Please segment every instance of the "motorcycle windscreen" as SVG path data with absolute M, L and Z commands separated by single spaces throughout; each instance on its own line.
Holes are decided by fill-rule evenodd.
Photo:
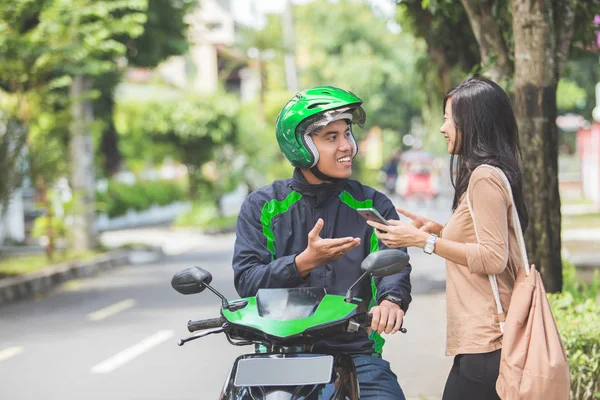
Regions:
M 305 318 L 313 315 L 319 304 L 326 294 L 325 288 L 319 288 L 309 287 L 307 288 L 273 289 L 259 289 L 256 296 L 259 314 L 261 317 L 284 321 Z
M 278 386 L 290 386 L 309 385 L 329 383 L 332 377 L 333 362 L 334 362 L 333 356 L 327 355 L 306 357 L 276 358 L 267 357 L 240 359 L 237 366 L 236 374 L 234 380 L 234 386 L 239 387 Z

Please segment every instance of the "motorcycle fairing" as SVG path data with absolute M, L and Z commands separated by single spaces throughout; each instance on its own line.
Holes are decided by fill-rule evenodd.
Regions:
M 307 311 L 313 306 L 307 306 L 308 303 L 289 302 L 283 307 L 277 307 L 275 312 L 265 312 L 264 304 L 260 311 L 257 297 L 251 297 L 240 300 L 248 303 L 242 308 L 235 307 L 234 311 L 223 309 L 222 314 L 230 324 L 243 326 L 246 330 L 250 329 L 261 337 L 272 337 L 276 339 L 285 339 L 306 333 L 316 327 L 322 328 L 324 324 L 334 326 L 347 320 L 350 315 L 356 313 L 360 299 L 355 299 L 351 302 L 347 302 L 343 296 L 325 294 L 321 296 L 315 292 L 302 288 L 307 296 L 314 296 L 314 301 L 318 304 L 312 313 Z M 292 289 L 260 289 L 266 291 L 274 290 L 301 293 L 296 287 Z M 278 298 L 277 296 L 265 296 L 270 298 L 267 303 Z M 289 315 L 300 318 L 288 319 Z M 280 319 L 268 317 L 275 316 Z

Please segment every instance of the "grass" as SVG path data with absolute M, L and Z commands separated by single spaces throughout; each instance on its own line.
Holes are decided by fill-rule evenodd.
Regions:
M 580 197 L 572 198 L 564 196 L 561 196 L 561 204 L 564 205 L 592 205 L 594 201 L 587 199 L 585 199 Z
M 592 213 L 590 214 L 567 215 L 563 215 L 562 220 L 562 229 L 568 229 L 591 228 L 600 228 L 600 213 Z
M 199 204 L 194 204 L 191 210 L 181 215 L 175 220 L 175 227 L 198 228 L 208 231 L 217 231 L 234 227 L 237 219 L 237 215 L 219 216 L 216 208 L 213 204 L 201 203 Z
M 0 258 L 0 277 L 9 276 L 21 275 L 41 270 L 51 265 L 73 261 L 90 259 L 101 253 L 97 251 L 78 252 L 72 252 L 62 253 L 56 252 L 52 261 L 48 260 L 45 254 L 30 255 L 24 256 L 12 256 L 4 258 Z

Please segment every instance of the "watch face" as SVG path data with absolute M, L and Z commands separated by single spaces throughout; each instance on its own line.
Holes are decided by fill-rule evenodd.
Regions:
M 433 251 L 433 247 L 434 247 L 432 243 L 426 243 L 426 245 L 424 247 L 424 251 L 428 253 L 431 253 Z

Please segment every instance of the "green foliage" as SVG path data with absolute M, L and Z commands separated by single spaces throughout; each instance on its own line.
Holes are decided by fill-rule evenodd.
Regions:
M 219 211 L 213 203 L 204 202 L 200 202 L 194 204 L 191 210 L 178 216 L 175 221 L 175 225 L 179 227 L 195 228 L 199 228 L 207 231 L 211 231 L 215 232 L 223 230 L 230 230 L 234 228 L 237 219 L 237 215 L 221 216 Z
M 596 299 L 599 293 L 600 279 L 597 273 L 591 284 L 587 284 L 577 279 L 574 265 L 567 261 L 563 261 L 563 277 L 564 281 L 562 293 L 548 295 L 550 302 L 563 342 L 569 363 L 571 378 L 571 394 L 573 399 L 580 400 L 590 400 L 600 398 L 600 305 Z
M 563 293 L 569 293 L 575 301 L 584 301 L 588 299 L 596 299 L 600 293 L 600 278 L 597 270 L 595 271 L 593 279 L 589 284 L 577 278 L 577 272 L 573 263 L 564 259 L 562 272 L 563 276 Z
M 257 110 L 257 105 L 253 103 L 248 103 L 242 106 L 238 119 L 239 134 L 236 144 L 237 150 L 245 156 L 242 172 L 243 176 L 242 181 L 246 183 L 251 189 L 255 189 L 277 179 L 284 179 L 292 176 L 293 168 L 281 153 L 275 137 L 275 123 L 278 113 L 291 95 L 284 92 L 269 92 L 266 98 L 265 110 L 266 122 L 261 122 Z
M 569 292 L 565 294 L 553 294 L 549 295 L 552 307 L 561 335 L 569 363 L 571 378 L 571 391 L 573 399 L 589 400 L 600 398 L 600 305 L 593 299 L 577 302 Z
M 149 68 L 157 66 L 162 61 L 172 56 L 185 54 L 190 46 L 187 37 L 189 25 L 184 18 L 198 5 L 198 0 L 148 0 L 148 5 L 143 35 L 132 39 L 126 38 L 128 50 L 127 55 L 129 61 L 132 65 Z
M 584 108 L 586 104 L 586 91 L 574 82 L 568 79 L 561 79 L 558 84 L 556 99 L 557 97 L 557 105 L 559 113 L 578 111 Z
M 596 106 L 595 89 L 597 83 L 600 82 L 600 68 L 598 68 L 598 54 L 594 53 L 582 54 L 580 51 L 575 53 L 573 58 L 566 64 L 564 75 L 564 79 L 585 91 L 584 98 L 581 100 L 581 94 L 578 90 L 576 104 L 578 114 L 583 115 L 586 119 L 591 120 L 592 116 L 592 109 Z M 557 100 L 560 112 L 566 111 L 564 105 L 561 108 L 561 93 L 557 93 Z
M 415 89 L 414 83 L 419 73 L 415 68 L 415 62 L 425 50 L 423 43 L 404 33 L 398 33 L 387 29 L 387 22 L 376 15 L 366 2 L 342 0 L 334 4 L 325 1 L 313 2 L 295 7 L 296 37 L 298 53 L 303 55 L 299 60 L 301 87 L 305 88 L 318 85 L 329 84 L 351 90 L 364 100 L 364 106 L 367 113 L 366 129 L 374 125 L 394 130 L 398 133 L 399 138 L 409 130 L 411 117 L 420 114 L 421 92 Z
M 0 277 L 22 275 L 42 270 L 46 268 L 50 265 L 64 263 L 69 263 L 77 261 L 89 260 L 100 253 L 95 251 L 77 252 L 70 252 L 62 252 L 56 255 L 51 262 L 47 258 L 45 255 L 19 256 L 4 258 L 0 260 Z
M 167 155 L 187 165 L 190 176 L 191 193 L 195 195 L 199 185 L 206 180 L 202 172 L 203 165 L 213 160 L 217 150 L 228 144 L 234 143 L 237 137 L 238 129 L 237 120 L 239 109 L 239 99 L 226 94 L 219 93 L 209 97 L 189 97 L 167 100 L 156 100 L 143 102 L 129 101 L 117 104 L 115 122 L 121 140 L 123 153 L 129 161 L 141 165 L 149 161 L 162 161 Z M 220 170 L 225 171 L 228 166 L 222 165 Z M 222 155 L 222 159 L 227 159 L 227 155 Z
M 134 38 L 140 36 L 143 32 L 148 4 L 147 0 L 53 0 L 46 3 L 40 14 L 40 21 L 34 36 L 44 41 L 47 46 L 47 53 L 39 58 L 35 63 L 49 68 L 53 71 L 63 71 L 70 75 L 97 75 L 112 69 L 115 63 L 115 57 L 126 55 L 127 46 L 118 40 L 119 35 Z
M 50 219 L 46 216 L 40 216 L 34 220 L 33 228 L 31 234 L 35 238 L 39 238 L 47 235 L 49 225 L 51 225 L 54 238 L 58 238 L 62 239 L 67 237 L 68 233 L 68 228 L 63 218 L 57 218 L 55 217 Z
M 144 181 L 130 185 L 113 181 L 109 181 L 106 192 L 96 191 L 96 209 L 101 212 L 105 212 L 111 217 L 115 217 L 125 215 L 128 210 L 144 211 L 154 205 L 167 205 L 175 202 L 184 201 L 186 198 L 185 192 L 180 184 L 167 181 Z

